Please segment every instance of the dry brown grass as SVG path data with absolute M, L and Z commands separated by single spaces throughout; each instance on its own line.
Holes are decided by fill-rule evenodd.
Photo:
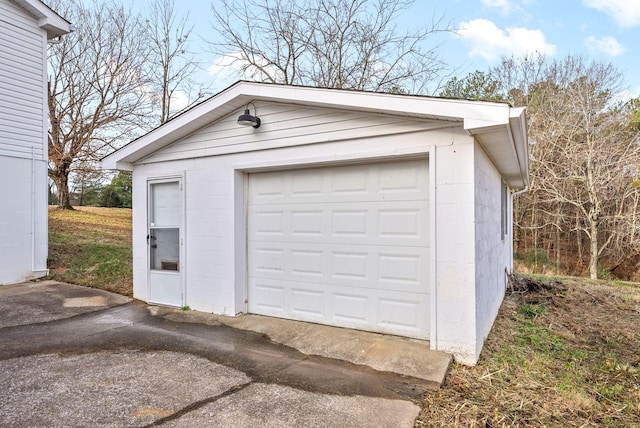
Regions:
M 453 365 L 441 390 L 425 397 L 424 409 L 416 422 L 416 427 L 523 427 L 527 426 L 592 427 L 603 426 L 640 427 L 640 290 L 637 286 L 598 282 L 579 279 L 563 279 L 561 288 L 544 289 L 534 292 L 516 292 L 505 299 L 477 367 Z
M 50 279 L 103 289 L 128 296 L 132 296 L 132 257 L 131 244 L 132 222 L 131 209 L 86 207 L 78 207 L 74 210 L 62 210 L 49 206 L 49 257 Z

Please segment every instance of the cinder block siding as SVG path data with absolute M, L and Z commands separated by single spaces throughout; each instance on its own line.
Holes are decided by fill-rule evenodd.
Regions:
M 455 355 L 457 361 L 472 364 L 476 362 L 475 347 L 476 349 L 475 324 L 476 316 L 475 291 L 474 202 L 474 142 L 472 137 L 461 133 L 455 136 L 455 143 L 436 148 L 436 179 L 437 186 L 435 199 L 436 207 L 436 243 L 437 275 L 436 306 L 437 348 L 447 350 Z
M 501 225 L 502 217 L 502 190 L 503 182 L 497 170 L 480 145 L 476 144 L 474 164 L 475 178 L 475 272 L 476 294 L 475 298 L 476 306 L 476 354 L 478 355 L 494 321 L 505 293 L 506 283 L 506 276 L 505 269 L 510 270 L 512 265 L 511 256 L 512 235 L 511 220 L 511 195 L 508 191 L 506 210 L 508 227 L 504 236 Z
M 273 169 L 302 166 L 306 163 L 334 165 L 341 160 L 358 158 L 360 162 L 379 161 L 381 156 L 392 161 L 402 149 L 413 150 L 428 163 L 426 157 L 429 143 L 443 138 L 439 131 L 405 135 L 381 137 L 377 140 L 360 139 L 241 153 L 138 165 L 133 172 L 134 201 L 133 205 L 134 233 L 133 245 L 134 259 L 134 296 L 145 301 L 147 292 L 146 197 L 147 179 L 181 174 L 185 175 L 186 255 L 186 303 L 193 309 L 230 315 L 245 311 L 245 290 L 246 262 L 244 229 L 246 225 L 244 185 L 246 178 L 245 171 L 261 170 L 267 163 Z

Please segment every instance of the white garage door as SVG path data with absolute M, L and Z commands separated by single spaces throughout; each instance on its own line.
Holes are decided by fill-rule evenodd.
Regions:
M 428 160 L 421 159 L 400 162 L 316 168 L 250 174 L 248 205 L 248 308 L 251 313 L 394 334 L 425 339 L 429 334 L 428 255 Z

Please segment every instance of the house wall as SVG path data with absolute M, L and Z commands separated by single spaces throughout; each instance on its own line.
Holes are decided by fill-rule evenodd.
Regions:
M 7 201 L 0 205 L 0 284 L 12 283 L 46 275 L 47 239 L 47 197 L 46 100 L 45 96 L 46 74 L 46 33 L 39 26 L 35 19 L 10 0 L 0 0 L 0 176 L 6 190 L 2 200 Z
M 475 360 L 478 358 L 484 342 L 496 317 L 506 289 L 506 271 L 512 271 L 512 261 L 511 192 L 507 192 L 506 209 L 508 227 L 504 236 L 502 228 L 502 190 L 503 182 L 496 168 L 480 145 L 476 144 L 474 153 L 475 191 L 475 267 L 475 310 L 476 316 L 475 331 L 476 339 Z

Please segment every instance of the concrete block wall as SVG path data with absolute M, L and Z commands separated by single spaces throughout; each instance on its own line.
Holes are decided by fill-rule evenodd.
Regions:
M 461 132 L 454 136 L 454 144 L 436 147 L 436 192 L 435 199 L 437 264 L 436 293 L 437 298 L 436 331 L 436 349 L 453 352 L 458 361 L 470 364 L 475 363 L 476 338 L 475 333 L 476 310 L 475 297 L 475 255 L 474 238 L 475 234 L 474 219 L 474 143 L 472 138 Z
M 474 162 L 475 180 L 475 247 L 476 319 L 476 355 L 479 356 L 483 344 L 492 326 L 504 296 L 506 285 L 506 276 L 505 269 L 510 269 L 511 263 L 511 253 L 510 249 L 512 244 L 511 226 L 505 236 L 502 232 L 502 189 L 503 183 L 500 175 L 490 159 L 480 145 L 476 145 Z M 507 203 L 507 214 L 510 214 L 510 194 Z
M 279 169 L 279 165 L 299 165 L 305 162 L 321 162 L 334 163 L 341 159 L 358 159 L 370 157 L 375 160 L 382 156 L 392 158 L 405 150 L 418 152 L 424 158 L 427 150 L 424 141 L 440 141 L 450 138 L 450 132 L 425 132 L 420 139 L 413 134 L 379 138 L 379 143 L 372 139 L 353 140 L 240 153 L 180 160 L 138 164 L 133 173 L 133 212 L 134 234 L 133 243 L 134 297 L 147 301 L 148 272 L 147 267 L 147 183 L 149 179 L 184 174 L 186 224 L 184 233 L 186 245 L 185 281 L 186 297 L 185 304 L 196 310 L 228 315 L 235 315 L 246 310 L 246 297 L 245 198 L 244 194 L 245 170 L 267 167 Z

